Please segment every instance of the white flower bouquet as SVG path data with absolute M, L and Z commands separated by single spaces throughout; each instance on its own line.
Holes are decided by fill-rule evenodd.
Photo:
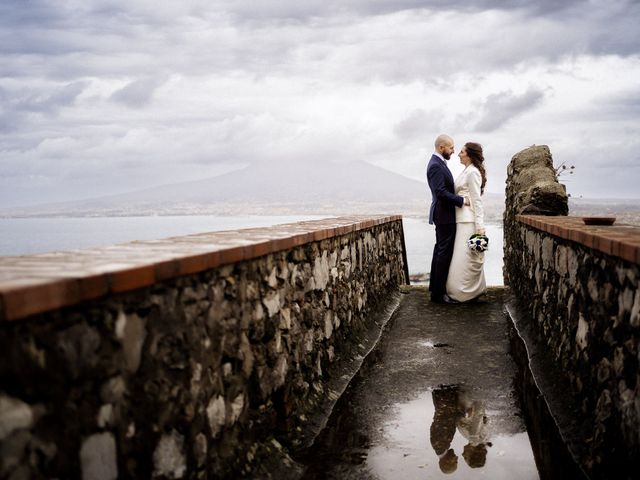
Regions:
M 467 244 L 468 248 L 473 251 L 478 253 L 485 252 L 488 248 L 489 240 L 487 236 L 475 234 L 468 239 Z

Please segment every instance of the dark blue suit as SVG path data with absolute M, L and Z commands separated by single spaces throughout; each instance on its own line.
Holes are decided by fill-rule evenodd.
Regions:
M 436 225 L 436 238 L 431 267 L 429 289 L 432 293 L 432 298 L 444 295 L 446 291 L 446 284 L 450 262 L 452 257 L 456 230 L 456 221 L 455 208 L 464 206 L 464 198 L 455 194 L 454 179 L 444 160 L 433 154 L 427 168 L 427 178 L 432 197 L 432 201 L 429 214 L 429 223 Z

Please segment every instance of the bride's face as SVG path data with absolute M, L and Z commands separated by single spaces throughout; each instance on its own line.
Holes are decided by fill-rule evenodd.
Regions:
M 460 162 L 465 166 L 468 166 L 471 162 L 471 160 L 467 154 L 466 149 L 466 147 L 462 147 L 462 148 L 459 153 Z

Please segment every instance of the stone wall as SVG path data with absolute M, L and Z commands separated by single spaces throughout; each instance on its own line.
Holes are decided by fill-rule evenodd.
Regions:
M 287 448 L 295 446 L 315 410 L 331 392 L 327 387 L 334 365 L 349 358 L 350 348 L 358 352 L 358 334 L 371 326 L 374 311 L 381 306 L 385 295 L 407 281 L 401 217 L 335 219 L 263 229 L 197 235 L 153 242 L 142 242 L 81 252 L 1 259 L 0 386 L 0 478 L 81 478 L 85 479 L 269 477 L 269 463 L 289 462 Z
M 507 184 L 507 209 L 511 217 L 505 217 L 505 272 L 511 287 L 538 338 L 555 364 L 555 368 L 570 389 L 565 398 L 548 399 L 550 406 L 561 401 L 572 411 L 581 434 L 580 443 L 573 451 L 581 465 L 593 478 L 633 478 L 640 465 L 640 377 L 638 368 L 640 331 L 640 228 L 622 225 L 604 226 L 586 226 L 581 218 L 563 216 L 563 207 L 553 216 L 521 215 L 522 209 L 512 201 L 518 197 L 518 184 L 509 177 Z
M 585 227 L 580 218 L 536 217 L 520 217 L 520 234 L 516 241 L 521 253 L 518 261 L 510 264 L 511 288 L 524 303 L 538 332 L 571 387 L 578 412 L 583 418 L 587 431 L 580 449 L 584 452 L 583 463 L 595 477 L 603 478 L 622 465 L 637 469 L 640 456 L 640 378 L 638 366 L 638 346 L 640 339 L 640 270 L 637 252 L 624 258 L 603 252 L 597 247 L 589 247 L 571 238 L 588 239 L 592 234 L 591 244 L 631 244 L 640 253 L 640 228 L 623 226 L 602 228 Z

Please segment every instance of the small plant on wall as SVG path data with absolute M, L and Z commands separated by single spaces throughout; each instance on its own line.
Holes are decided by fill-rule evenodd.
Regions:
M 565 160 L 561 164 L 554 168 L 555 173 L 558 180 L 563 176 L 564 176 L 563 180 L 566 180 L 568 175 L 573 175 L 575 169 L 575 165 L 567 165 Z M 568 197 L 572 197 L 570 193 L 567 193 Z
M 557 179 L 564 175 L 572 175 L 574 172 L 575 166 L 573 165 L 568 166 L 564 160 L 559 166 L 555 167 L 554 168 L 556 175 Z

